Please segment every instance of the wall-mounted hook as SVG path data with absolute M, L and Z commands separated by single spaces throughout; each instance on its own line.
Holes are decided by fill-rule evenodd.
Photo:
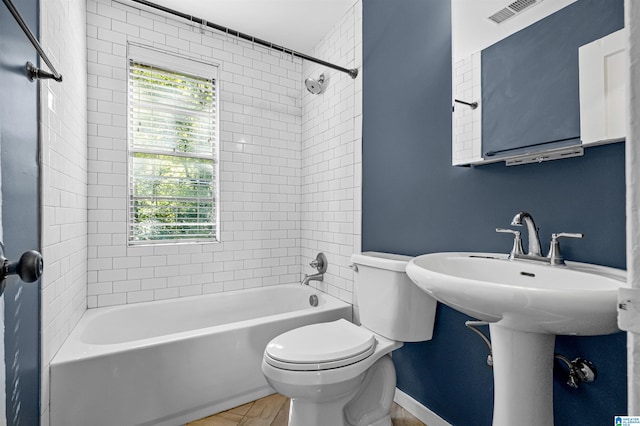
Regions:
M 455 103 L 459 103 L 470 107 L 472 109 L 476 109 L 478 106 L 478 102 L 468 102 L 457 99 L 453 99 Z

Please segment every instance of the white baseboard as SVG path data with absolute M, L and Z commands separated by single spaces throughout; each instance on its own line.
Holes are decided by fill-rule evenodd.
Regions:
M 402 391 L 396 388 L 394 399 L 394 401 L 422 422 L 429 426 L 452 426 L 435 413 Z

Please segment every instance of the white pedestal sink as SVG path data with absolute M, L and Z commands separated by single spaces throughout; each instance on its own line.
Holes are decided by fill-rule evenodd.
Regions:
M 538 262 L 507 259 L 507 255 L 487 253 L 434 253 L 414 258 L 407 267 L 407 273 L 417 285 L 440 302 L 470 316 L 490 323 L 494 370 L 494 426 L 553 426 L 553 408 L 552 389 L 555 335 L 601 335 L 617 332 L 617 288 L 626 287 L 626 271 L 600 266 L 567 261 L 565 266 L 553 266 Z

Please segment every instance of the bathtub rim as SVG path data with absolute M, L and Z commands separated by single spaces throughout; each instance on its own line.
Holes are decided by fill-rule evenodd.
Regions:
M 161 345 L 169 341 L 181 341 L 200 338 L 211 333 L 214 328 L 216 334 L 229 331 L 239 327 L 248 327 L 284 319 L 308 315 L 311 310 L 320 311 L 325 310 L 342 309 L 348 306 L 352 308 L 352 318 L 353 316 L 353 305 L 327 293 L 321 291 L 313 287 L 303 287 L 298 284 L 278 284 L 278 285 L 259 287 L 176 298 L 97 308 L 87 309 L 51 361 L 51 367 L 59 365 L 107 356 L 125 350 L 138 350 Z M 286 286 L 296 291 L 305 291 L 308 295 L 315 294 L 322 300 L 327 302 L 316 307 L 310 306 L 306 308 L 292 311 L 217 325 L 124 342 L 104 344 L 93 344 L 84 342 L 81 337 L 91 319 L 98 316 L 115 311 L 131 309 L 143 305 L 161 306 L 165 304 L 169 305 L 178 301 L 196 300 L 201 301 L 205 298 L 213 298 L 217 296 L 238 294 L 243 292 L 258 293 L 264 289 L 277 287 L 281 289 Z

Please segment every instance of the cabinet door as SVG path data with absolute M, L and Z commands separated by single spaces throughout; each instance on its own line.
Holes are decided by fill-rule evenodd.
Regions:
M 626 89 L 628 74 L 626 47 L 628 32 L 623 29 L 579 48 L 580 111 L 580 127 L 582 144 L 595 144 L 603 142 L 624 139 L 626 135 Z

